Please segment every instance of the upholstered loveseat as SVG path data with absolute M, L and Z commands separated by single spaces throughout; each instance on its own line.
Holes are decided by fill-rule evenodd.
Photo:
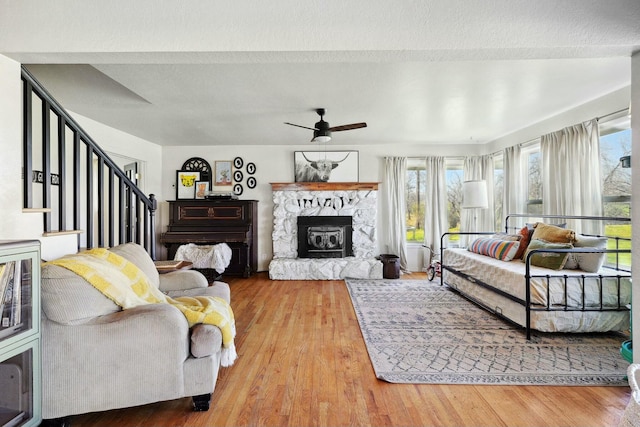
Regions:
M 79 275 L 61 266 L 44 263 L 42 269 L 42 413 L 44 419 L 67 419 L 71 415 L 133 406 L 185 397 L 193 397 L 194 410 L 208 410 L 210 395 L 214 390 L 221 361 L 222 335 L 218 327 L 208 324 L 197 324 L 190 328 L 184 315 L 175 307 L 169 304 L 149 304 L 123 310 Z M 150 284 L 170 296 L 215 296 L 230 301 L 230 288 L 225 282 L 215 282 L 210 286 L 202 274 L 192 270 L 181 270 L 165 274 L 158 273 L 152 260 L 141 246 L 129 242 L 109 250 L 136 265 L 147 277 Z

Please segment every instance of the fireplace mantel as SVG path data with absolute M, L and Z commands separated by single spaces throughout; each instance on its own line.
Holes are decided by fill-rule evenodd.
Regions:
M 327 191 L 370 190 L 377 191 L 379 183 L 375 182 L 364 183 L 360 182 L 296 182 L 294 183 L 271 183 L 272 189 L 274 191 Z

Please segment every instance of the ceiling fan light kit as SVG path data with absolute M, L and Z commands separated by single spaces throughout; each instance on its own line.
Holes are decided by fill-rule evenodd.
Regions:
M 331 136 L 327 135 L 314 135 L 314 138 L 310 141 L 314 142 L 323 143 L 329 142 L 331 140 Z
M 320 121 L 316 122 L 314 128 L 309 127 L 287 122 L 285 124 L 312 130 L 314 131 L 313 137 L 311 141 L 314 142 L 325 143 L 330 141 L 332 132 L 356 129 L 367 127 L 365 122 L 356 123 L 345 125 L 330 127 L 329 123 L 323 120 L 323 117 L 326 112 L 324 108 L 317 108 L 316 112 L 320 117 Z

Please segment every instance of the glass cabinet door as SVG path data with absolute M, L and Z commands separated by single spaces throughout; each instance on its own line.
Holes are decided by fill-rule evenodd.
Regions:
M 30 257 L 22 259 L 0 262 L 0 341 L 21 333 L 32 330 L 33 326 L 33 318 L 32 314 L 33 306 L 33 292 L 32 279 L 33 261 Z
M 40 372 L 36 363 L 39 343 L 37 339 L 32 341 L 28 347 L 17 347 L 12 351 L 0 355 L 0 368 L 0 407 L 0 426 L 6 427 L 13 426 L 23 426 L 30 425 L 39 420 L 39 403 L 38 399 L 39 393 L 39 381 L 35 381 Z

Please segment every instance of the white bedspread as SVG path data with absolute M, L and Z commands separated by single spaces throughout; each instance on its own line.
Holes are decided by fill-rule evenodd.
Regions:
M 452 248 L 444 251 L 444 260 L 446 265 L 484 282 L 525 301 L 526 286 L 525 277 L 525 263 L 520 260 L 515 260 L 507 262 L 470 252 L 465 249 Z M 547 278 L 531 278 L 531 300 L 533 304 L 546 305 L 549 298 L 551 305 L 564 305 L 565 301 L 564 284 L 564 279 L 556 277 L 549 279 L 550 287 L 547 295 Z M 566 275 L 568 279 L 566 300 L 570 308 L 579 308 L 583 307 L 582 296 L 582 284 L 581 275 L 593 276 L 593 273 L 586 273 L 580 270 L 566 270 L 558 271 L 531 266 L 531 275 Z M 600 303 L 600 281 L 598 277 L 587 277 L 584 282 L 585 290 L 585 307 L 598 307 Z M 605 307 L 618 307 L 617 278 L 602 278 L 603 302 Z M 623 306 L 631 302 L 631 285 L 629 276 L 620 279 L 621 283 L 620 298 Z M 598 273 L 604 275 L 615 275 L 619 273 L 614 270 L 604 267 Z

